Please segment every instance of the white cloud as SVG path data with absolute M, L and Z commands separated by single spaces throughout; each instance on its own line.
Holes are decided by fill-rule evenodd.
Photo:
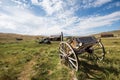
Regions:
M 113 1 L 111 0 L 82 0 L 81 3 L 82 3 L 81 8 L 88 8 L 95 7 L 99 7 L 107 3 Z
M 63 9 L 62 4 L 63 6 L 63 2 L 60 0 L 51 1 L 49 0 L 43 0 L 40 4 L 44 9 L 47 13 L 47 14 L 51 15 L 56 12 L 61 11 Z
M 38 2 L 38 0 L 31 0 L 33 4 L 37 4 Z
M 106 9 L 109 9 L 115 7 L 120 7 L 120 2 L 114 2 L 116 3 L 109 4 Z
M 2 4 L 1 0 L 0 3 L 1 4 Z
M 72 7 L 74 7 L 75 9 L 76 0 L 65 0 L 67 1 L 63 0 L 44 0 L 40 1 L 32 0 L 32 2 L 33 4 L 41 6 L 45 11 L 46 12 L 48 16 L 54 15 L 59 13 L 60 14 L 64 13 L 65 11 Z
M 30 13 L 26 10 L 25 9 L 21 16 L 21 12 L 22 11 L 16 10 L 17 11 L 12 13 L 15 15 L 11 16 L 1 14 L 0 19 L 0 26 L 1 24 L 0 29 L 6 28 L 4 29 L 9 29 L 17 31 L 21 30 L 22 32 L 22 33 L 26 34 L 30 34 L 41 35 L 39 34 L 45 35 L 56 34 L 61 32 L 62 31 L 67 34 L 72 35 L 79 35 L 81 31 L 82 32 L 87 30 L 87 29 L 91 29 L 92 28 L 104 26 L 113 24 L 115 20 L 116 21 L 120 20 L 120 11 L 116 12 L 113 13 L 108 15 L 102 16 L 98 16 L 88 17 L 90 18 L 86 17 L 82 18 L 81 19 L 77 17 L 70 17 L 66 19 L 60 20 L 59 21 L 57 17 L 39 17 L 34 15 Z M 74 23 L 78 22 L 77 23 L 77 24 Z M 85 33 L 87 32 L 83 32 Z
M 95 16 L 87 18 L 86 18 L 80 21 L 79 25 L 78 26 L 82 29 L 88 29 L 98 27 L 111 25 L 112 24 L 116 21 L 120 21 L 120 11 L 116 12 L 114 12 L 108 15 L 102 16 L 97 16 L 93 17 Z
M 44 0 L 40 2 L 36 2 L 39 0 L 32 0 L 32 3 L 36 5 L 40 6 L 46 11 L 47 15 L 43 16 L 37 16 L 27 9 L 25 8 L 19 8 L 21 7 L 16 8 L 11 6 L 8 8 L 3 8 L 9 13 L 0 13 L 0 31 L 5 29 L 8 30 L 13 31 L 19 33 L 35 35 L 46 35 L 57 34 L 61 32 L 62 31 L 66 34 L 73 35 L 87 34 L 86 30 L 93 28 L 109 25 L 113 24 L 115 22 L 120 20 L 120 11 L 114 12 L 110 14 L 102 16 L 96 16 L 94 15 L 90 17 L 79 17 L 74 15 L 76 10 L 78 10 L 79 7 L 77 7 L 76 2 L 76 0 L 69 0 L 66 2 L 63 0 Z M 111 0 L 106 0 L 103 2 L 92 2 L 100 6 L 110 1 Z M 86 4 L 86 2 L 83 3 Z M 91 5 L 92 4 L 88 5 L 91 6 Z M 95 4 L 94 7 L 96 7 Z
M 118 8 L 120 6 L 120 2 L 117 2 L 116 5 Z
M 3 14 L 0 14 L 0 30 L 1 28 L 5 29 L 3 28 L 7 29 L 11 29 L 15 30 L 16 28 L 17 27 L 13 25 L 16 23 L 12 22 L 8 22 L 11 20 L 11 17 L 7 15 Z M 9 19 L 10 19 L 10 20 L 9 21 Z
M 111 2 L 111 0 L 96 0 L 93 4 L 94 7 L 100 6 L 109 2 Z

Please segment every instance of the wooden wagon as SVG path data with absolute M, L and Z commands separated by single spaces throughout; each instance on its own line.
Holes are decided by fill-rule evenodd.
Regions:
M 78 71 L 79 63 L 78 56 L 79 54 L 83 54 L 83 53 L 87 52 L 89 56 L 90 56 L 94 59 L 98 61 L 99 59 L 100 61 L 104 59 L 105 55 L 105 50 L 103 45 L 100 39 L 98 39 L 93 36 L 86 36 L 84 37 L 78 37 L 72 38 L 67 41 L 63 41 L 63 37 L 60 39 L 62 39 L 60 43 L 59 49 L 60 55 L 60 59 L 63 60 L 69 64 L 69 67 L 77 71 Z

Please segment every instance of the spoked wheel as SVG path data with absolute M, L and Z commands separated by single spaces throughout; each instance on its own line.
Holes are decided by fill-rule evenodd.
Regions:
M 59 48 L 61 61 L 64 61 L 65 64 L 66 62 L 68 66 L 76 71 L 78 71 L 78 59 L 74 51 L 70 45 L 66 42 L 61 42 Z
M 96 59 L 94 60 L 101 61 L 104 59 L 105 55 L 105 49 L 102 43 L 100 42 L 102 41 L 98 41 L 98 43 L 93 46 L 92 49 L 93 50 L 92 57 Z

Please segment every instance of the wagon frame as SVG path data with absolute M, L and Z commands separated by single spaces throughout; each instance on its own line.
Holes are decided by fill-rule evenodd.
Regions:
M 102 61 L 104 59 L 105 55 L 105 49 L 101 41 L 101 39 L 98 39 L 93 36 L 78 37 L 72 38 L 67 41 L 63 41 L 63 34 L 60 35 L 62 35 L 61 37 L 61 41 L 59 47 L 59 53 L 60 51 L 59 55 L 62 63 L 66 64 L 67 63 L 69 67 L 76 71 L 78 71 L 79 67 L 79 61 L 78 56 L 79 54 L 83 54 L 83 53 L 87 52 L 89 57 L 95 60 L 97 61 L 95 62 Z

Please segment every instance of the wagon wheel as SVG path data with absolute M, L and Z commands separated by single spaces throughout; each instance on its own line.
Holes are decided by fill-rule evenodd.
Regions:
M 104 59 L 105 55 L 105 49 L 101 41 L 97 41 L 99 42 L 93 46 L 92 49 L 93 50 L 92 57 L 96 59 L 94 60 L 101 61 Z
M 77 72 L 78 68 L 78 58 L 75 53 L 71 46 L 66 42 L 61 42 L 59 48 L 61 61 L 64 61 L 65 64 L 66 62 L 68 66 L 74 70 L 76 70 Z

